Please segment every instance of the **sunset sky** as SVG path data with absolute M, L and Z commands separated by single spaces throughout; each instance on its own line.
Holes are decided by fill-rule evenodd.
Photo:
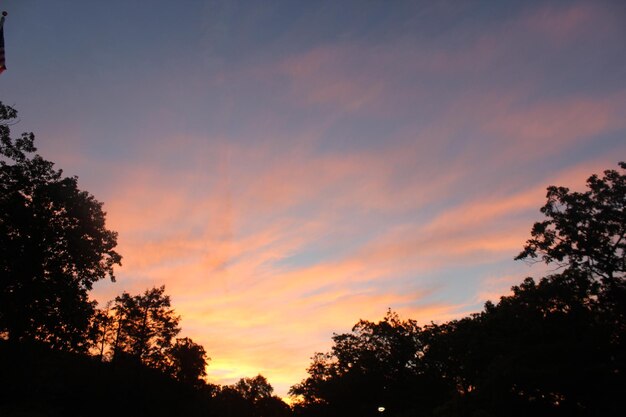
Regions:
M 204 345 L 210 357 L 209 382 L 224 384 L 262 373 L 281 396 L 304 377 L 312 353 L 329 349 L 333 332 L 347 332 L 358 319 L 380 320 L 388 308 L 423 324 L 457 318 L 480 310 L 487 299 L 496 300 L 526 276 L 541 276 L 547 269 L 514 261 L 543 205 L 546 185 L 556 184 L 582 190 L 585 178 L 626 160 L 626 1 L 499 1 L 301 0 L 269 1 L 4 0 L 0 6 L 9 13 L 4 27 L 7 71 L 0 76 L 0 101 L 17 108 L 21 119 L 12 132 L 34 131 L 40 152 L 104 204 L 109 228 L 119 232 L 118 249 L 124 258 L 115 282 L 98 282 L 92 295 L 102 303 L 125 291 L 136 293 L 163 284 L 182 320 L 183 334 Z

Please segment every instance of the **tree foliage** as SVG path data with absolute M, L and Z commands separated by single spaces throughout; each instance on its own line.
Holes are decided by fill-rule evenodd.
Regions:
M 272 396 L 273 388 L 269 383 L 265 377 L 260 374 L 253 378 L 242 378 L 233 387 L 243 398 L 253 403 L 256 403 L 264 399 Z
M 297 411 L 304 416 L 376 415 L 377 406 L 384 406 L 389 415 L 460 416 L 466 415 L 497 416 L 570 416 L 615 415 L 619 407 L 619 392 L 625 388 L 623 331 L 618 331 L 599 296 L 604 286 L 580 271 L 566 271 L 540 280 L 527 279 L 496 304 L 488 302 L 482 312 L 457 320 L 420 327 L 410 320 L 401 320 L 392 312 L 379 323 L 360 320 L 350 333 L 333 336 L 333 347 L 328 353 L 316 353 L 308 370 L 309 376 L 289 392 L 298 400 Z
M 312 415 L 319 413 L 330 416 L 351 415 L 376 415 L 378 406 L 384 406 L 391 415 L 401 412 L 422 412 L 432 406 L 451 390 L 441 378 L 436 378 L 422 360 L 425 353 L 424 337 L 423 331 L 414 320 L 401 320 L 397 314 L 389 311 L 383 320 L 378 323 L 362 320 L 354 326 L 351 333 L 333 335 L 333 347 L 329 353 L 316 353 L 308 370 L 309 377 L 291 388 L 290 394 L 300 399 L 299 408 Z
M 614 338 L 615 330 L 605 314 L 605 306 L 597 299 L 602 286 L 582 272 L 570 270 L 543 278 L 537 282 L 530 277 L 512 288 L 513 295 L 502 297 L 497 304 L 488 302 L 481 313 L 439 325 L 429 326 L 428 352 L 424 359 L 432 367 L 439 370 L 441 377 L 453 383 L 458 391 L 440 409 L 442 415 L 458 415 L 462 410 L 497 415 L 499 410 L 507 410 L 507 415 L 520 415 L 580 416 L 602 411 L 600 415 L 610 415 L 616 405 L 615 390 L 624 386 L 624 379 L 620 376 L 624 369 L 622 348 Z
M 562 187 L 548 187 L 548 200 L 542 211 L 549 219 L 533 225 L 532 236 L 517 259 L 536 258 L 562 266 L 562 272 L 537 280 L 527 278 L 497 303 L 487 302 L 483 311 L 457 320 L 420 327 L 412 320 L 401 320 L 391 312 L 379 323 L 360 320 L 349 333 L 333 336 L 333 346 L 328 353 L 316 353 L 308 370 L 308 377 L 289 391 L 299 400 L 295 411 L 304 416 L 376 415 L 377 405 L 385 406 L 387 415 L 402 416 L 571 416 L 620 415 L 622 393 L 626 391 L 626 324 L 626 297 L 624 269 L 625 225 L 624 211 L 626 176 L 609 169 L 602 178 L 593 175 L 587 182 L 589 192 L 577 193 Z
M 165 294 L 165 286 L 148 289 L 142 294 L 134 295 L 124 292 L 113 301 L 112 307 L 105 312 L 99 312 L 97 325 L 99 329 L 100 350 L 105 351 L 109 359 L 114 361 L 126 358 L 138 361 L 147 366 L 169 372 L 173 366 L 171 354 L 174 338 L 180 331 L 179 323 L 180 318 L 171 307 L 170 297 Z M 179 346 L 181 352 L 185 347 Z
M 171 359 L 172 372 L 176 379 L 184 383 L 194 386 L 202 385 L 204 376 L 206 378 L 206 367 L 209 359 L 203 346 L 195 343 L 191 338 L 176 338 L 176 342 L 169 351 L 169 355 Z
M 587 181 L 588 192 L 571 192 L 567 187 L 548 186 L 547 201 L 540 211 L 549 219 L 534 224 L 531 232 L 532 238 L 528 240 L 523 250 L 515 259 L 534 259 L 539 257 L 542 261 L 573 269 L 580 269 L 603 279 L 612 279 L 617 276 L 622 277 L 626 271 L 626 175 L 616 170 L 606 170 L 602 179 L 593 174 Z M 622 170 L 626 170 L 626 163 L 622 162 L 619 165 Z
M 114 280 L 113 266 L 121 262 L 121 257 L 115 250 L 117 234 L 106 228 L 102 204 L 87 192 L 79 190 L 77 177 L 64 177 L 62 170 L 56 170 L 53 163 L 36 154 L 33 133 L 25 133 L 16 139 L 10 137 L 10 126 L 18 115 L 14 109 L 0 103 L 0 330 L 13 340 L 42 340 L 57 348 L 85 351 L 88 346 L 88 327 L 96 305 L 88 299 L 88 293 L 94 282 L 109 277 Z
M 215 415 L 225 417 L 286 417 L 291 415 L 291 410 L 283 400 L 273 394 L 274 389 L 264 376 L 258 375 L 252 378 L 241 378 L 236 384 L 224 386 L 219 389 L 214 397 Z
M 130 415 L 209 415 L 212 391 L 205 382 L 207 358 L 204 348 L 186 337 L 174 340 L 180 331 L 179 320 L 163 287 L 151 289 L 140 295 L 123 294 L 100 310 L 88 296 L 94 282 L 108 277 L 115 282 L 113 267 L 121 263 L 121 256 L 115 251 L 117 235 L 106 228 L 102 204 L 87 192 L 79 189 L 77 177 L 67 177 L 51 163 L 37 154 L 32 132 L 13 139 L 10 130 L 17 117 L 16 110 L 0 103 L 0 370 L 0 415 L 82 415 L 88 410 L 91 415 L 109 415 L 122 409 Z M 112 403 L 115 407 L 101 407 L 106 403 Z
M 104 361 L 141 364 L 160 371 L 187 385 L 199 388 L 205 386 L 206 367 L 209 359 L 203 346 L 196 343 L 189 337 L 175 338 L 181 330 L 179 326 L 180 318 L 171 307 L 170 297 L 165 294 L 165 286 L 146 290 L 143 294 L 133 295 L 125 292 L 108 303 L 105 310 L 98 310 L 93 323 L 96 342 L 91 350 Z
M 532 238 L 527 241 L 523 251 L 515 259 L 534 259 L 539 258 L 546 263 L 555 264 L 573 273 L 565 276 L 577 276 L 579 282 L 588 280 L 601 281 L 601 286 L 595 286 L 591 301 L 605 323 L 609 323 L 613 329 L 611 339 L 622 348 L 626 349 L 624 338 L 626 331 L 626 163 L 619 162 L 620 170 L 605 170 L 603 176 L 593 175 L 586 180 L 587 192 L 571 192 L 568 188 L 552 186 L 548 187 L 547 202 L 541 209 L 548 219 L 534 224 L 531 233 Z

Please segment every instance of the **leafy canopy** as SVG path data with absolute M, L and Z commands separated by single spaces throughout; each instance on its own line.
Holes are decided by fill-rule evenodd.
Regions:
M 548 187 L 548 202 L 541 210 L 549 219 L 534 224 L 531 237 L 517 259 L 536 259 L 561 266 L 562 272 L 536 280 L 527 278 L 496 304 L 487 302 L 483 311 L 457 320 L 420 327 L 412 320 L 402 321 L 392 311 L 379 323 L 360 320 L 349 334 L 334 334 L 332 350 L 315 354 L 308 369 L 308 377 L 291 388 L 290 394 L 296 397 L 296 411 L 302 416 L 377 415 L 378 406 L 384 406 L 388 415 L 401 416 L 564 416 L 617 415 L 622 407 L 620 394 L 626 390 L 626 283 L 624 258 L 626 221 L 624 212 L 626 177 L 622 172 L 607 170 L 602 178 L 594 175 L 587 180 L 587 192 L 571 192 L 565 187 Z
M 95 304 L 87 298 L 94 282 L 108 277 L 114 281 L 113 266 L 121 263 L 121 256 L 115 251 L 117 234 L 107 229 L 102 204 L 87 192 L 79 189 L 77 177 L 64 177 L 62 171 L 54 169 L 54 164 L 37 155 L 33 133 L 25 133 L 13 140 L 10 135 L 10 128 L 17 116 L 16 110 L 0 103 L 0 331 L 13 340 L 41 340 L 57 348 L 86 351 L 88 344 L 87 332 Z
M 165 294 L 165 286 L 148 289 L 142 294 L 133 296 L 126 292 L 115 298 L 112 311 L 115 315 L 116 326 L 111 348 L 114 361 L 123 355 L 138 360 L 148 366 L 166 371 L 170 365 L 169 352 L 175 337 L 180 331 L 179 323 L 180 318 L 171 307 L 170 297 Z
M 626 163 L 618 163 L 622 171 L 606 170 L 602 179 L 593 174 L 587 181 L 588 192 L 572 192 L 566 187 L 548 186 L 547 202 L 540 210 L 548 219 L 534 224 L 531 232 L 532 238 L 527 241 L 523 251 L 514 259 L 537 259 L 571 269 L 583 270 L 599 278 L 610 279 L 623 275 L 626 271 L 626 176 L 623 171 L 626 170 Z
M 182 382 L 195 386 L 202 385 L 204 377 L 206 377 L 206 367 L 209 359 L 203 346 L 195 343 L 191 338 L 186 337 L 184 338 L 177 338 L 175 343 L 172 347 L 169 352 L 172 364 L 172 372 L 176 379 Z

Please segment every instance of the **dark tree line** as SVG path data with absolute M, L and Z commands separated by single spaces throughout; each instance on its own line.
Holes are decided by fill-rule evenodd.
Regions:
M 32 133 L 25 133 L 15 140 L 10 137 L 10 124 L 18 117 L 15 109 L 0 104 L 0 254 L 0 332 L 11 341 L 39 340 L 61 349 L 84 352 L 89 347 L 88 327 L 96 305 L 88 296 L 94 282 L 109 277 L 114 281 L 113 266 L 120 263 L 121 257 L 115 250 L 117 234 L 107 229 L 101 203 L 88 193 L 77 188 L 77 177 L 64 177 L 62 171 L 54 168 L 53 163 L 37 155 Z
M 160 371 L 173 377 L 182 382 L 195 386 L 201 385 L 205 375 L 208 358 L 203 347 L 189 338 L 175 338 L 181 330 L 178 325 L 180 318 L 171 307 L 170 297 L 165 294 L 165 286 L 149 289 L 142 294 L 133 296 L 125 292 L 106 305 L 106 309 L 97 311 L 92 320 L 92 329 L 96 342 L 92 347 L 92 352 L 102 360 L 115 364 L 119 362 L 140 364 Z
M 385 407 L 384 416 L 621 416 L 623 395 L 626 391 L 625 371 L 626 249 L 626 164 L 619 163 L 621 170 L 606 170 L 602 178 L 594 175 L 588 179 L 586 192 L 573 192 L 563 187 L 548 187 L 547 204 L 540 209 L 547 219 L 534 224 L 528 241 L 516 259 L 545 262 L 556 266 L 560 271 L 536 281 L 530 277 L 512 288 L 512 295 L 502 297 L 498 303 L 487 302 L 483 311 L 465 318 L 441 324 L 431 323 L 420 328 L 414 320 L 402 320 L 392 311 L 380 322 L 359 321 L 349 334 L 335 334 L 331 351 L 314 355 L 306 379 L 291 388 L 291 392 L 299 401 L 295 411 L 302 416 L 380 415 L 378 407 Z
M 169 296 L 164 294 L 164 287 L 154 288 L 136 296 L 125 293 L 115 299 L 113 305 L 102 311 L 89 296 L 93 283 L 107 277 L 114 281 L 113 267 L 120 264 L 122 258 L 115 250 L 117 234 L 107 229 L 101 203 L 88 193 L 79 189 L 76 177 L 64 177 L 62 171 L 36 153 L 33 133 L 26 133 L 15 139 L 10 137 L 10 127 L 17 117 L 15 109 L 0 104 L 0 254 L 0 334 L 11 343 L 30 342 L 43 343 L 53 349 L 83 353 L 99 348 L 100 357 L 115 361 L 132 358 L 146 366 L 168 372 L 182 380 L 204 377 L 206 361 L 204 349 L 189 339 L 174 339 L 180 331 L 179 319 L 171 308 Z M 191 370 L 191 363 L 198 368 Z
M 88 298 L 94 282 L 107 278 L 115 281 L 113 266 L 121 264 L 121 256 L 116 252 L 117 234 L 106 227 L 102 204 L 87 192 L 79 189 L 77 177 L 66 177 L 54 165 L 37 154 L 32 133 L 25 133 L 16 139 L 10 136 L 10 127 L 18 119 L 16 110 L 0 103 L 0 415 L 44 415 L 49 416 L 98 415 L 187 415 L 257 417 L 285 416 L 290 410 L 284 402 L 272 394 L 274 390 L 264 377 L 245 378 L 232 386 L 214 386 L 205 381 L 208 358 L 205 348 L 187 337 L 180 338 L 180 317 L 175 313 L 164 287 L 148 289 L 142 294 L 132 295 L 125 292 L 99 309 L 96 302 Z
M 215 387 L 213 394 L 214 406 L 212 412 L 214 416 L 233 417 L 287 417 L 291 415 L 291 410 L 287 404 L 281 399 L 273 394 L 273 388 L 269 383 L 266 378 L 261 375 L 251 378 L 242 378 L 236 384 L 219 387 Z
M 106 227 L 103 206 L 90 194 L 78 188 L 77 177 L 67 177 L 50 162 L 37 155 L 32 132 L 11 139 L 10 128 L 18 113 L 0 102 L 0 416 L 108 416 L 112 415 L 155 416 L 177 415 L 218 417 L 355 416 L 610 416 L 621 415 L 621 398 L 626 391 L 625 369 L 626 267 L 626 164 L 588 179 L 586 192 L 573 192 L 563 187 L 548 187 L 547 202 L 541 209 L 546 219 L 533 225 L 531 236 L 516 259 L 553 265 L 556 272 L 538 280 L 529 277 L 496 303 L 487 302 L 481 312 L 447 323 L 422 325 L 389 311 L 381 322 L 359 321 L 349 334 L 335 334 L 331 351 L 313 355 L 307 378 L 290 389 L 296 404 L 291 408 L 273 393 L 273 388 L 261 374 L 224 387 L 206 383 L 207 352 L 190 338 L 180 338 L 180 320 L 162 286 L 134 295 L 125 292 L 101 308 L 88 296 L 94 282 L 115 276 L 113 268 L 122 261 L 115 249 L 117 234 Z

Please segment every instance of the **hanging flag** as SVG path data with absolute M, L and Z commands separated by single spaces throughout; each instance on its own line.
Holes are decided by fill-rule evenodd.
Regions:
M 5 19 L 6 14 L 8 12 L 4 11 L 2 12 L 2 16 L 0 19 L 0 74 L 6 70 L 5 59 L 4 38 L 3 27 Z

